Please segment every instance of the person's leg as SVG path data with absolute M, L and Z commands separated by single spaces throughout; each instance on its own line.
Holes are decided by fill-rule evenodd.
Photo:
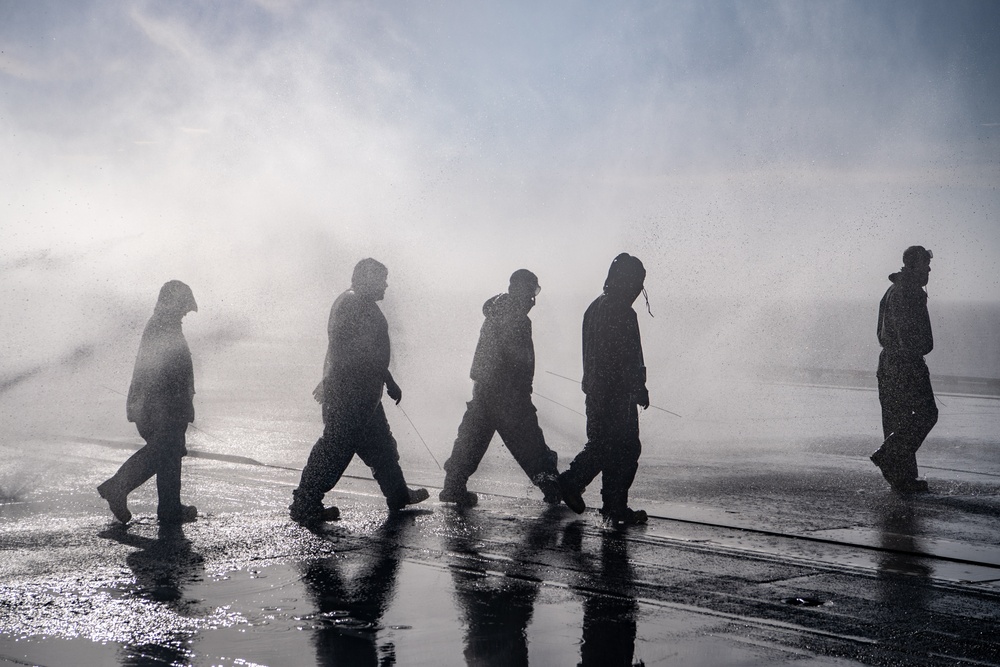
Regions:
M 185 442 L 186 423 L 166 425 L 158 427 L 154 435 L 155 446 L 159 454 L 156 469 L 158 501 L 157 515 L 161 521 L 178 522 L 185 518 L 180 499 L 181 479 L 181 463 L 183 455 L 186 451 Z
M 398 448 L 386 418 L 382 405 L 378 404 L 375 411 L 358 440 L 357 453 L 364 463 L 370 467 L 390 510 L 398 510 L 428 497 L 426 489 L 418 489 L 411 493 L 407 485 L 399 463 Z
M 567 470 L 560 475 L 560 479 L 582 492 L 603 469 L 607 457 L 606 452 L 609 440 L 613 438 L 614 423 L 611 417 L 613 410 L 609 409 L 609 400 L 587 395 L 586 400 L 587 426 L 586 431 L 588 440 L 583 449 L 573 460 Z
M 922 363 L 911 368 L 906 396 L 906 417 L 898 429 L 903 438 L 900 446 L 908 479 L 916 479 L 918 474 L 916 459 L 916 453 L 938 420 L 938 411 L 930 382 L 929 372 L 925 364 Z
M 918 483 L 918 470 L 915 454 L 936 422 L 938 414 L 926 364 L 921 361 L 880 367 L 879 386 L 884 428 L 891 431 L 878 451 L 871 457 L 895 490 L 907 492 L 925 490 L 926 483 Z
M 293 492 L 293 502 L 289 509 L 293 520 L 303 524 L 322 520 L 324 510 L 322 502 L 325 494 L 335 487 L 355 454 L 353 443 L 358 429 L 356 425 L 349 424 L 350 418 L 342 412 L 331 410 L 325 415 L 324 433 L 314 444 L 301 475 L 299 485 Z
M 638 468 L 638 462 L 641 451 L 639 435 L 637 407 L 631 398 L 627 397 L 614 405 L 614 412 L 609 416 L 614 423 L 613 431 L 614 435 L 606 450 L 606 460 L 603 468 L 602 485 L 603 514 L 613 519 L 622 519 L 629 515 L 628 494 Z
M 467 494 L 467 480 L 476 471 L 486 452 L 495 432 L 495 428 L 489 403 L 490 397 L 477 383 L 474 387 L 472 400 L 467 403 L 467 408 L 459 427 L 457 436 L 451 454 L 443 466 L 446 473 L 442 493 L 446 502 L 462 502 Z
M 153 442 L 153 430 L 146 426 L 136 425 L 146 444 L 138 450 L 123 463 L 113 476 L 97 487 L 99 495 L 107 501 L 114 516 L 123 523 L 127 523 L 131 518 L 131 513 L 127 506 L 127 495 L 150 479 L 156 472 L 159 461 L 159 457 Z
M 903 433 L 903 429 L 911 412 L 906 400 L 906 380 L 895 362 L 889 359 L 887 354 L 883 350 L 877 375 L 884 439 L 879 449 L 870 458 L 880 470 L 887 481 L 895 488 L 905 484 L 907 480 L 916 478 L 915 470 L 911 470 L 907 462 L 916 460 L 909 454 Z
M 547 502 L 558 503 L 561 497 L 557 480 L 558 472 L 556 466 L 557 454 L 547 446 L 537 418 L 537 411 L 531 400 L 530 394 L 510 393 L 495 405 L 497 416 L 497 430 L 511 454 L 534 484 L 541 489 Z

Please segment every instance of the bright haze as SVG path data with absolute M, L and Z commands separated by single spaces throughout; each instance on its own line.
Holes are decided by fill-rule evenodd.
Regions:
M 578 375 L 580 316 L 602 285 L 610 259 L 623 250 L 644 260 L 653 319 L 635 304 L 663 394 L 712 365 L 721 374 L 742 357 L 778 360 L 789 348 L 849 350 L 801 363 L 874 368 L 874 310 L 905 247 L 918 243 L 934 250 L 930 306 L 964 301 L 993 314 L 1000 289 L 1000 4 L 993 2 L 304 2 L 0 2 L 0 228 L 1 380 L 18 388 L 53 363 L 80 369 L 103 355 L 121 365 L 106 382 L 121 390 L 160 284 L 175 277 L 191 284 L 201 309 L 186 324 L 197 359 L 244 338 L 308 339 L 309 382 L 319 378 L 326 313 L 359 258 L 372 255 L 390 267 L 390 288 L 383 306 L 393 326 L 396 363 L 424 373 L 434 363 L 415 361 L 424 349 L 449 356 L 441 372 L 464 382 L 485 298 L 504 290 L 511 271 L 524 266 L 538 274 L 543 289 L 533 314 L 540 368 Z M 860 304 L 859 317 L 830 340 L 807 323 L 838 301 Z M 942 356 L 968 347 L 943 324 Z M 987 374 L 997 373 L 997 346 L 985 344 Z M 958 361 L 940 370 L 973 375 Z

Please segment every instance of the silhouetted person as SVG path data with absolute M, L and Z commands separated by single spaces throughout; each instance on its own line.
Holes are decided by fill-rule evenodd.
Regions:
M 451 455 L 444 465 L 446 476 L 439 500 L 465 506 L 475 506 L 477 495 L 467 490 L 467 481 L 479 466 L 495 433 L 499 434 L 515 459 L 528 476 L 542 491 L 548 503 L 558 503 L 561 499 L 557 479 L 557 454 L 546 445 L 531 398 L 535 363 L 531 321 L 528 317 L 540 288 L 535 273 L 520 268 L 511 275 L 508 292 L 489 298 L 482 307 L 485 318 L 469 375 L 474 380 L 472 401 L 468 402 Z
M 926 303 L 927 295 L 923 288 L 928 283 L 932 253 L 920 246 L 912 246 L 903 253 L 902 271 L 889 275 L 891 284 L 880 302 L 877 332 L 879 342 L 882 347 L 877 374 L 884 438 L 883 444 L 871 457 L 893 489 L 901 493 L 920 493 L 928 490 L 926 481 L 917 479 L 918 471 L 915 454 L 937 421 L 938 413 L 924 356 L 933 350 L 933 337 Z
M 197 312 L 197 305 L 190 288 L 182 282 L 173 280 L 163 284 L 154 311 L 143 332 L 127 399 L 126 414 L 147 444 L 130 457 L 119 469 L 114 476 L 98 486 L 98 493 L 107 501 L 115 517 L 124 524 L 132 518 L 126 502 L 128 494 L 156 474 L 158 505 L 157 516 L 161 523 L 175 523 L 194 520 L 198 512 L 194 506 L 180 504 L 181 460 L 186 454 L 185 435 L 187 426 L 195 417 L 193 398 L 195 391 L 191 354 L 182 331 L 182 318 L 189 312 Z
M 382 617 L 392 601 L 400 562 L 402 535 L 413 519 L 402 514 L 392 514 L 359 551 L 305 563 L 302 567 L 302 579 L 317 608 L 318 621 L 314 627 L 313 641 L 317 652 L 317 665 L 334 667 L 343 665 L 380 667 L 396 664 L 394 653 L 380 658 L 376 641 Z M 345 578 L 344 571 L 354 572 L 352 576 Z
M 642 290 L 646 272 L 640 260 L 623 252 L 612 261 L 602 295 L 593 301 L 585 313 L 583 323 L 583 373 L 582 388 L 586 395 L 587 432 L 588 442 L 559 479 L 566 504 L 579 513 L 586 509 L 581 494 L 598 473 L 602 474 L 602 515 L 613 524 L 626 525 L 646 523 L 646 512 L 628 508 L 628 493 L 636 473 L 641 450 L 637 406 L 649 407 L 649 395 L 645 384 L 646 373 L 636 313 L 631 306 Z
M 397 444 L 392 434 L 381 403 L 383 388 L 398 405 L 403 394 L 389 371 L 390 345 L 387 322 L 376 302 L 384 298 L 388 272 L 385 266 L 368 257 L 358 262 L 353 271 L 351 288 L 341 294 L 332 305 L 328 326 L 329 343 L 325 361 L 323 380 L 313 393 L 322 404 L 324 432 L 311 451 L 289 509 L 292 520 L 308 527 L 314 527 L 324 521 L 339 518 L 339 510 L 335 507 L 323 508 L 323 496 L 335 486 L 355 454 L 370 467 L 391 512 L 428 498 L 426 489 L 408 489 L 400 466 Z

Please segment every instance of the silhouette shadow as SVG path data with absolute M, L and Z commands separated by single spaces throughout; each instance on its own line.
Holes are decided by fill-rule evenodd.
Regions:
M 890 503 L 881 506 L 878 518 L 881 546 L 887 550 L 882 552 L 877 565 L 877 594 L 883 610 L 884 627 L 919 629 L 929 623 L 930 576 L 933 571 L 924 558 L 906 552 L 920 553 L 921 549 L 917 535 L 920 531 L 919 510 L 908 503 Z
M 582 552 L 583 521 L 576 521 L 566 526 L 563 535 L 563 545 L 571 551 L 581 572 L 581 579 L 573 588 L 584 596 L 583 605 L 584 613 L 579 666 L 632 667 L 639 609 L 634 593 L 633 574 L 628 555 L 628 542 L 623 532 L 610 530 L 601 531 L 600 558 L 595 569 L 593 556 Z
M 487 573 L 481 552 L 486 531 L 481 514 L 465 512 L 449 512 L 445 520 L 448 531 L 447 543 L 456 602 L 463 616 L 465 631 L 464 657 L 467 665 L 479 667 L 528 665 L 528 646 L 526 630 L 531 620 L 541 580 L 537 573 L 538 566 L 532 562 L 536 553 L 547 546 L 554 544 L 560 519 L 564 514 L 560 506 L 549 508 L 527 527 L 511 558 L 501 563 L 490 559 L 489 570 L 502 569 L 504 576 L 498 577 Z
M 184 598 L 183 593 L 187 587 L 202 580 L 204 571 L 203 557 L 193 550 L 191 543 L 184 535 L 182 526 L 177 524 L 160 525 L 156 539 L 130 533 L 122 524 L 116 524 L 97 536 L 138 549 L 127 556 L 126 561 L 134 575 L 136 595 L 153 603 L 163 605 L 180 615 L 195 615 L 199 601 Z M 142 667 L 157 665 L 187 664 L 191 659 L 189 634 L 175 634 L 161 641 L 124 646 L 120 662 L 123 667 Z
M 391 642 L 379 647 L 377 640 L 381 619 L 392 600 L 400 561 L 401 539 L 406 530 L 413 525 L 418 512 L 397 512 L 391 514 L 373 535 L 357 551 L 302 563 L 302 580 L 318 611 L 309 616 L 314 633 L 312 641 L 316 649 L 318 665 L 368 665 L 383 666 L 395 664 L 395 653 Z M 354 571 L 353 576 L 345 576 L 345 571 Z

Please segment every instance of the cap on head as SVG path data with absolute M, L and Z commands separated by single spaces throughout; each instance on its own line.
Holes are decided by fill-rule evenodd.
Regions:
M 929 250 L 921 246 L 910 246 L 903 252 L 903 264 L 904 268 L 915 268 L 925 266 L 929 263 L 934 254 Z
M 351 281 L 352 288 L 363 291 L 368 289 L 382 286 L 381 283 L 387 278 L 388 270 L 383 264 L 372 258 L 366 258 L 359 261 L 354 268 Z
M 183 314 L 193 311 L 197 312 L 198 308 L 191 289 L 188 285 L 178 280 L 170 280 L 163 285 L 160 290 L 156 306 L 156 310 L 166 311 Z
M 536 296 L 540 291 L 540 287 L 537 276 L 532 272 L 526 269 L 518 269 L 510 276 L 508 292 L 513 293 L 522 293 Z
M 641 290 L 646 274 L 645 268 L 639 259 L 626 253 L 620 253 L 613 261 L 609 269 L 608 275 L 604 285 L 604 292 L 629 292 L 637 290 Z

